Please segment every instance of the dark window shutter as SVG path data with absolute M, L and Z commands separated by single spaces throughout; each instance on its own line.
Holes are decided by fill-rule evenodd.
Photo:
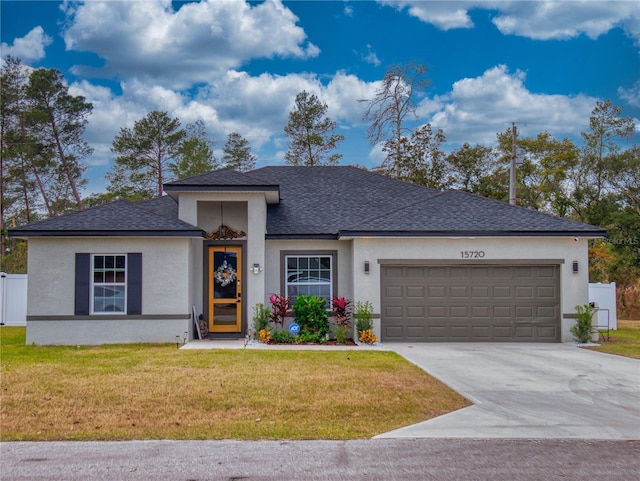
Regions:
M 91 257 L 89 253 L 76 253 L 75 268 L 75 300 L 74 315 L 88 315 L 90 308 L 90 291 Z
M 127 257 L 127 314 L 132 315 L 138 315 L 142 314 L 142 253 L 129 253 Z

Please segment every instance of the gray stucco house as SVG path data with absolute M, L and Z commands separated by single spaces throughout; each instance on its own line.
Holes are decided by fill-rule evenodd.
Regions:
M 373 303 L 375 315 L 374 329 L 381 341 L 502 341 L 553 342 L 570 341 L 576 305 L 588 303 L 588 240 L 607 235 L 603 229 L 458 191 L 437 191 L 392 179 L 354 167 L 266 167 L 244 173 L 225 169 L 165 184 L 165 196 L 140 203 L 119 201 L 12 229 L 10 236 L 29 239 L 27 344 L 92 344 L 134 342 L 171 342 L 186 331 L 191 339 L 195 334 L 194 312 L 206 320 L 212 337 L 243 337 L 250 327 L 253 307 L 279 292 L 294 297 L 301 293 L 331 297 L 337 295 Z

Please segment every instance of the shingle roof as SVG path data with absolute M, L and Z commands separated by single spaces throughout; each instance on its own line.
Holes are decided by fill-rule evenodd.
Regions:
M 279 188 L 278 184 L 274 184 L 253 176 L 251 172 L 239 172 L 229 168 L 224 168 L 196 176 L 167 183 L 163 185 L 165 192 L 172 196 L 177 196 L 177 192 L 183 191 L 210 192 L 264 192 L 266 199 L 269 204 L 277 204 L 279 200 Z
M 580 235 L 605 236 L 606 231 L 597 227 L 511 205 L 472 194 L 452 190 L 442 192 L 396 180 L 354 167 L 337 166 L 333 167 L 267 167 L 253 171 L 252 176 L 259 176 L 271 182 L 280 182 L 280 205 L 268 207 L 267 238 L 379 236 L 419 236 L 472 235 L 476 236 L 507 235 Z
M 607 235 L 604 229 L 470 194 L 451 190 L 442 192 L 396 180 L 355 167 L 345 166 L 304 167 L 300 166 L 271 166 L 244 173 L 223 169 L 168 184 L 175 193 L 186 190 L 228 189 L 235 191 L 275 189 L 271 194 L 279 193 L 280 202 L 267 207 L 267 238 L 340 238 L 362 236 L 578 236 L 601 237 Z M 126 236 L 130 235 L 201 236 L 202 230 L 178 219 L 178 204 L 170 196 L 164 196 L 136 204 L 126 201 L 119 201 L 28 225 L 9 231 L 15 237 L 44 235 L 65 236 Z
M 10 234 L 15 237 L 60 236 L 179 236 L 189 237 L 202 235 L 202 230 L 177 218 L 177 208 L 174 217 L 171 213 L 172 206 L 167 201 L 171 199 L 158 198 L 152 201 L 135 204 L 125 200 L 120 200 L 64 215 L 29 224 L 15 229 L 11 229 Z

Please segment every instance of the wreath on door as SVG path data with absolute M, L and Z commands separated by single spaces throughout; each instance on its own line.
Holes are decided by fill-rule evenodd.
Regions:
M 236 271 L 225 259 L 222 264 L 215 270 L 214 277 L 215 281 L 223 287 L 227 286 L 236 280 L 237 276 Z

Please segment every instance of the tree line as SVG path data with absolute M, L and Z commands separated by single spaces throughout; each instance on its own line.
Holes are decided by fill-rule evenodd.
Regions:
M 370 124 L 366 135 L 372 145 L 380 146 L 385 159 L 374 170 L 387 176 L 436 189 L 456 189 L 508 202 L 510 166 L 514 154 L 517 160 L 516 179 L 517 203 L 524 207 L 608 228 L 610 240 L 593 244 L 591 251 L 591 281 L 615 281 L 624 289 L 636 285 L 640 276 L 640 147 L 629 142 L 634 136 L 634 119 L 622 116 L 622 109 L 608 100 L 596 103 L 579 145 L 567 138 L 558 139 L 546 130 L 528 138 L 520 135 L 515 124 L 496 134 L 495 146 L 467 143 L 447 153 L 445 132 L 428 124 L 416 125 L 418 104 L 429 86 L 427 66 L 418 62 L 389 67 L 371 99 L 363 99 L 363 120 Z M 6 57 L 1 73 L 1 188 L 2 255 L 5 262 L 18 255 L 19 247 L 6 241 L 6 228 L 121 198 L 137 201 L 161 195 L 163 183 L 200 174 L 225 166 L 245 172 L 254 168 L 257 161 L 248 141 L 237 132 L 228 133 L 221 161 L 214 156 L 212 142 L 201 119 L 184 127 L 178 118 L 171 118 L 167 112 L 152 111 L 129 128 L 122 128 L 112 141 L 113 165 L 107 176 L 107 192 L 83 198 L 81 192 L 86 183 L 84 162 L 93 152 L 83 136 L 93 106 L 82 97 L 70 95 L 61 72 L 55 69 L 35 69 L 28 74 L 19 59 Z M 327 116 L 328 105 L 315 95 L 303 90 L 297 96 L 284 131 L 289 143 L 284 162 L 291 165 L 337 165 L 342 157 L 337 151 L 345 136 L 336 133 L 336 122 Z

